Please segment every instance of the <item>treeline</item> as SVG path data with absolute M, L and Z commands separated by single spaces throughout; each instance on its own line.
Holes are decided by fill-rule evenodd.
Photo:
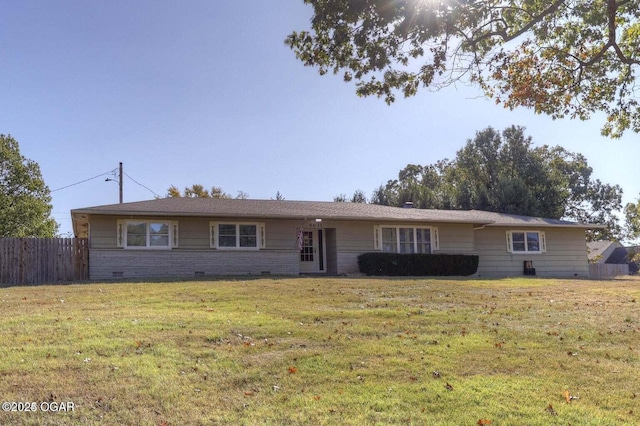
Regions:
M 571 220 L 608 225 L 608 229 L 597 232 L 589 237 L 595 239 L 622 238 L 623 231 L 618 214 L 622 209 L 622 188 L 618 185 L 610 185 L 592 177 L 592 170 L 583 154 L 570 152 L 559 146 L 533 146 L 532 138 L 525 135 L 523 127 L 513 126 L 499 132 L 490 127 L 476 133 L 475 138 L 468 140 L 463 148 L 458 151 L 454 159 L 444 159 L 428 165 L 409 164 L 399 172 L 397 179 L 393 179 L 375 189 L 368 202 L 392 206 L 401 206 L 411 201 L 415 208 L 434 209 L 474 209 L 511 214 Z M 357 191 L 353 198 L 363 198 Z M 347 196 L 340 196 L 344 201 L 348 201 Z

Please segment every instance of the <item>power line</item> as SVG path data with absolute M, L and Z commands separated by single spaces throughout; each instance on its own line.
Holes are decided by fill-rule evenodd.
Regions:
M 117 169 L 113 169 L 109 171 L 95 176 L 90 178 L 79 181 L 72 184 L 61 187 L 50 191 L 50 192 L 54 192 L 69 188 L 89 181 L 107 175 L 117 175 Z M 132 181 L 138 185 L 144 188 L 150 192 L 155 196 L 161 198 L 161 196 L 151 189 L 137 181 L 125 172 L 122 174 L 127 177 Z
M 161 196 L 146 186 L 138 182 L 130 176 L 125 172 L 123 172 L 123 174 L 135 183 L 140 186 L 146 189 L 157 197 L 161 198 Z
M 49 191 L 51 192 L 55 192 L 60 190 L 69 188 L 86 182 L 106 175 L 115 173 L 116 169 L 112 170 L 101 174 L 81 181 L 62 187 Z

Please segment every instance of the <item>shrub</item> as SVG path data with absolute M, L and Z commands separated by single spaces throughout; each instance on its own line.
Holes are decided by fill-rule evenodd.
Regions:
M 467 276 L 476 273 L 479 259 L 477 255 L 439 254 L 411 254 L 381 253 L 378 252 L 374 253 L 364 253 L 358 257 L 358 264 L 360 272 L 368 275 L 387 276 Z

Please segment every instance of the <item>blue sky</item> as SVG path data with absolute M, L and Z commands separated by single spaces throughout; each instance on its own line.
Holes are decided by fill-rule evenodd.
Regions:
M 478 131 L 490 126 L 500 130 L 512 125 L 524 126 L 536 145 L 557 145 L 585 155 L 594 171 L 594 177 L 623 187 L 625 204 L 640 196 L 640 175 L 637 170 L 639 134 L 630 133 L 617 142 L 600 137 L 601 116 L 589 121 L 555 121 L 527 110 L 508 111 L 483 98 L 477 89 L 460 85 L 435 93 L 425 92 L 388 106 L 381 99 L 356 97 L 353 85 L 345 84 L 338 76 L 319 76 L 315 69 L 303 67 L 283 41 L 290 32 L 309 28 L 311 8 L 295 0 L 174 1 L 156 0 L 127 1 L 68 0 L 59 2 L 27 0 L 0 0 L 0 133 L 12 135 L 19 143 L 22 155 L 38 163 L 53 197 L 53 214 L 63 234 L 71 231 L 70 209 L 118 202 L 118 186 L 101 175 L 124 165 L 124 202 L 152 199 L 154 194 L 165 195 L 171 184 L 181 188 L 197 183 L 206 187 L 219 186 L 232 195 L 244 190 L 251 198 L 270 199 L 279 191 L 288 200 L 332 200 L 335 195 L 361 189 L 368 195 L 410 163 L 426 165 L 451 157 Z

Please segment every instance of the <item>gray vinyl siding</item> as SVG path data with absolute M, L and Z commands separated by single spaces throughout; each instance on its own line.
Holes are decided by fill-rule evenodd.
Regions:
M 257 274 L 294 275 L 299 273 L 299 253 L 296 246 L 296 227 L 298 222 L 287 220 L 220 219 L 173 217 L 154 218 L 148 217 L 137 217 L 132 220 L 169 220 L 178 222 L 178 247 L 168 250 L 126 249 L 117 247 L 117 225 L 119 217 L 95 216 L 91 218 L 90 241 L 90 278 L 96 280 L 119 278 L 186 277 L 217 275 L 238 275 Z M 266 248 L 259 250 L 217 250 L 210 248 L 210 222 L 248 222 L 265 223 Z
M 91 218 L 89 234 L 89 239 L 90 249 L 114 248 L 117 247 L 117 219 L 113 217 L 95 216 Z
M 171 218 L 178 222 L 178 248 L 177 246 L 178 251 L 182 246 L 186 249 L 209 249 L 210 245 L 209 225 L 209 221 L 201 218 L 185 220 L 184 218 Z
M 160 219 L 148 217 L 137 217 L 131 220 L 147 221 L 152 220 L 162 220 L 177 221 L 179 226 L 178 237 L 178 248 L 184 247 L 190 249 L 209 248 L 210 244 L 209 239 L 209 220 L 201 219 L 166 217 Z M 95 249 L 111 249 L 117 247 L 117 227 L 118 219 L 129 219 L 103 216 L 96 216 L 91 219 L 90 238 L 90 248 Z
M 337 269 L 339 274 L 355 274 L 359 272 L 357 258 L 360 254 L 374 251 L 374 226 L 392 226 L 423 227 L 438 227 L 440 247 L 437 253 L 460 254 L 472 254 L 474 250 L 474 235 L 473 226 L 469 224 L 443 224 L 439 223 L 431 224 L 426 223 L 422 224 L 407 224 L 371 222 L 342 222 L 335 224 L 337 229 L 338 265 Z
M 90 229 L 90 279 L 165 277 L 187 277 L 217 275 L 269 274 L 296 275 L 300 272 L 300 258 L 297 246 L 297 231 L 302 225 L 313 226 L 315 222 L 284 219 L 214 219 L 203 217 L 162 217 L 178 223 L 178 246 L 169 250 L 125 249 L 117 247 L 117 219 L 128 219 L 124 217 L 92 215 Z M 482 276 L 519 276 L 523 274 L 523 261 L 532 260 L 538 276 L 588 276 L 587 250 L 584 229 L 558 228 L 531 229 L 545 232 L 547 252 L 540 254 L 510 254 L 506 248 L 506 232 L 515 228 L 488 227 L 476 230 L 472 224 L 383 222 L 344 220 L 326 220 L 316 225 L 323 229 L 327 249 L 327 272 L 334 274 L 358 274 L 357 257 L 363 253 L 374 251 L 374 227 L 387 225 L 412 227 L 429 226 L 438 228 L 439 240 L 439 253 L 462 254 L 479 254 L 478 274 Z M 265 224 L 266 248 L 259 250 L 218 250 L 210 248 L 210 222 L 253 222 Z M 135 220 L 158 220 L 152 217 L 136 217 Z
M 152 220 L 166 220 L 178 222 L 178 247 L 173 250 L 188 249 L 208 249 L 210 245 L 210 222 L 224 222 L 235 223 L 239 222 L 260 223 L 266 223 L 266 250 L 288 250 L 295 249 L 296 239 L 296 227 L 300 223 L 289 220 L 265 220 L 224 218 L 220 219 L 173 217 L 154 218 L 148 217 L 137 217 L 133 220 L 147 221 Z M 90 241 L 90 247 L 94 249 L 112 249 L 117 248 L 117 227 L 118 219 L 129 220 L 125 218 L 103 216 L 95 216 L 91 218 Z
M 474 254 L 475 247 L 474 242 L 474 235 L 473 226 L 470 224 L 435 224 L 438 228 L 440 248 L 436 253 L 455 254 Z
M 515 228 L 486 228 L 475 232 L 476 249 L 479 256 L 479 262 L 478 275 L 502 277 L 523 275 L 523 261 L 532 261 L 537 276 L 548 277 L 588 277 L 589 272 L 588 267 L 585 233 L 583 229 L 551 228 L 537 229 L 527 228 L 527 230 L 534 230 L 544 232 L 546 239 L 546 252 L 538 254 L 514 254 L 507 252 L 506 232 Z
M 374 224 L 366 222 L 342 222 L 328 225 L 336 227 L 337 259 L 337 274 L 355 274 L 359 273 L 357 258 L 360 254 L 373 251 L 374 249 Z

